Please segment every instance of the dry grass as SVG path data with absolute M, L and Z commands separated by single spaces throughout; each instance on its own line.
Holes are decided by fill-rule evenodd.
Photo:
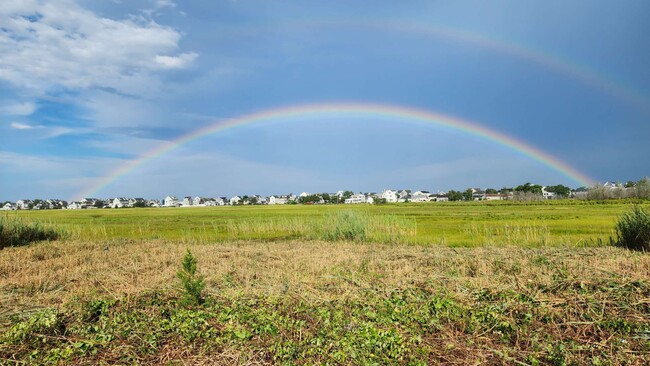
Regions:
M 27 247 L 10 248 L 0 251 L 0 286 L 2 305 L 1 312 L 6 314 L 35 306 L 57 306 L 74 299 L 107 295 L 118 298 L 150 289 L 171 288 L 177 286 L 175 275 L 187 247 L 198 257 L 199 272 L 206 278 L 208 292 L 226 294 L 246 292 L 255 295 L 299 294 L 309 300 L 324 300 L 358 296 L 360 288 L 380 285 L 388 289 L 407 287 L 427 283 L 444 288 L 461 296 L 477 289 L 505 290 L 509 289 L 534 291 L 545 286 L 553 286 L 561 279 L 566 282 L 586 283 L 614 277 L 619 281 L 650 281 L 650 256 L 612 247 L 594 248 L 550 248 L 528 249 L 512 247 L 450 248 L 435 246 L 400 246 L 351 243 L 309 242 L 237 243 L 206 245 L 189 245 L 157 241 L 116 241 L 106 244 L 73 241 L 44 243 Z
M 608 360 L 616 364 L 633 357 L 632 365 L 649 361 L 647 331 L 650 320 L 650 256 L 613 247 L 591 248 L 529 248 L 507 247 L 449 248 L 440 246 L 409 246 L 316 241 L 244 242 L 187 245 L 176 242 L 117 240 L 107 244 L 72 241 L 43 243 L 0 251 L 0 329 L 40 307 L 61 308 L 61 313 L 72 314 L 87 300 L 112 298 L 123 299 L 110 318 L 152 316 L 164 325 L 161 312 L 186 310 L 165 306 L 167 299 L 156 305 L 138 305 L 143 293 L 165 294 L 179 286 L 175 274 L 188 247 L 198 259 L 199 272 L 206 278 L 208 297 L 217 301 L 205 310 L 216 319 L 234 308 L 240 322 L 210 320 L 220 334 L 228 334 L 228 324 L 246 328 L 262 321 L 255 317 L 261 307 L 290 320 L 284 334 L 257 337 L 220 346 L 205 346 L 210 339 L 158 344 L 155 353 L 144 352 L 141 338 L 150 331 L 142 323 L 132 322 L 134 334 L 103 345 L 98 355 L 77 353 L 73 361 L 123 363 L 125 354 L 140 362 L 159 364 L 268 364 L 280 361 L 283 354 L 277 347 L 289 341 L 298 350 L 315 351 L 302 337 L 302 330 L 327 342 L 338 342 L 335 349 L 345 349 L 345 329 L 356 333 L 352 347 L 361 347 L 367 341 L 393 334 L 421 334 L 418 347 L 428 350 L 425 358 L 429 364 L 506 364 L 534 358 L 546 363 Z M 399 319 L 401 307 L 410 317 L 438 300 L 447 302 L 452 315 L 441 315 L 440 329 L 423 327 L 415 321 L 375 324 L 364 318 L 368 308 L 386 319 Z M 352 310 L 338 322 L 332 333 L 319 333 L 328 327 L 319 321 L 320 310 L 341 313 Z M 20 345 L 5 346 L 0 352 L 6 360 L 25 357 Z M 85 340 L 67 335 L 57 347 Z M 359 328 L 398 332 L 365 335 Z M 325 355 L 312 355 L 312 362 L 334 362 Z M 407 339 L 390 344 L 412 345 Z M 40 353 L 58 350 L 43 346 Z M 418 355 L 404 348 L 410 358 Z M 202 314 L 200 308 L 187 314 Z M 401 304 L 392 309 L 394 298 Z M 73 327 L 94 325 L 71 323 Z M 530 312 L 531 320 L 521 318 Z

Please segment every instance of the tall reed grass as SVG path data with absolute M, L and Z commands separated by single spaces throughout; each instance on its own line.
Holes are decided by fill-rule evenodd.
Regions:
M 648 211 L 639 206 L 634 206 L 631 211 L 624 213 L 615 226 L 617 237 L 614 244 L 618 246 L 627 248 L 629 249 L 650 252 L 650 211 Z
M 408 243 L 414 240 L 418 231 L 415 219 L 391 215 L 370 215 L 364 212 L 350 211 L 335 212 L 320 218 L 311 217 L 307 218 L 300 217 L 269 219 L 262 220 L 257 218 L 226 221 L 227 240 L 258 239 L 300 239 L 334 241 L 344 241 L 390 243 Z
M 29 221 L 18 218 L 6 216 L 0 216 L 0 248 L 24 245 L 37 241 L 50 240 L 56 240 L 64 235 L 63 231 L 36 221 Z

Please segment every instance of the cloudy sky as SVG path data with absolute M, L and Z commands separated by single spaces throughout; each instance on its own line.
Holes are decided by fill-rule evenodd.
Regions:
M 582 182 L 515 149 L 475 135 L 435 124 L 422 125 L 397 116 L 386 118 L 342 113 L 319 117 L 314 115 L 245 125 L 205 136 L 136 164 L 164 146 L 195 131 L 253 113 L 308 104 L 367 103 L 419 110 L 469 121 L 538 149 L 596 181 L 637 180 L 650 173 L 650 21 L 650 2 L 536 1 L 287 1 L 265 0 L 196 1 L 148 0 L 3 0 L 0 4 L 0 199 L 133 196 L 161 198 L 168 194 L 213 196 L 347 190 L 378 191 L 388 187 L 439 190 L 512 186 L 528 182 L 580 186 Z

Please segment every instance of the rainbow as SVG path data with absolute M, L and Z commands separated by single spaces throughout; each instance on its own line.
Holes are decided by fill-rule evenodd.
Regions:
M 628 104 L 645 114 L 650 115 L 650 98 L 642 92 L 631 86 L 616 80 L 612 77 L 571 60 L 560 55 L 511 40 L 498 38 L 492 35 L 449 27 L 437 24 L 428 24 L 396 21 L 381 19 L 352 19 L 337 18 L 333 19 L 314 19 L 273 23 L 266 25 L 248 25 L 244 27 L 226 28 L 220 36 L 229 40 L 236 37 L 251 36 L 268 34 L 269 31 L 304 32 L 315 29 L 329 28 L 333 29 L 352 28 L 383 31 L 417 35 L 429 38 L 435 38 L 472 45 L 482 48 L 536 65 L 545 69 L 574 80 Z
M 110 173 L 89 189 L 81 194 L 81 198 L 94 196 L 111 184 L 141 166 L 181 146 L 210 135 L 243 126 L 268 124 L 278 122 L 304 121 L 310 119 L 355 118 L 395 121 L 418 124 L 439 126 L 469 134 L 495 143 L 504 146 L 546 166 L 579 184 L 585 186 L 592 184 L 593 180 L 569 165 L 546 153 L 528 144 L 496 131 L 487 128 L 476 123 L 440 113 L 398 106 L 360 103 L 328 103 L 326 104 L 310 104 L 271 109 L 244 115 L 237 117 L 219 121 L 182 136 L 172 141 L 166 142 L 144 154 L 139 158 L 132 160 Z

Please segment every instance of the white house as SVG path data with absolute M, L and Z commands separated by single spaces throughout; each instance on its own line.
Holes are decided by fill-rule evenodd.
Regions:
M 75 201 L 68 203 L 67 209 L 82 209 L 86 208 L 86 206 L 80 202 L 76 201 Z
M 497 200 L 503 200 L 507 198 L 507 196 L 506 195 L 498 194 L 485 194 L 484 196 L 484 200 L 490 201 Z
M 444 192 L 441 192 L 435 195 L 435 201 L 440 202 L 445 202 L 449 201 L 448 194 Z
M 5 205 L 0 208 L 0 210 L 16 210 L 16 206 L 10 202 L 7 202 Z
M 25 210 L 30 209 L 30 205 L 34 205 L 33 204 L 32 200 L 18 200 L 16 203 L 16 209 L 21 210 Z
M 235 197 L 230 198 L 229 203 L 231 205 L 237 205 L 242 203 L 242 198 L 238 196 L 233 196 Z
M 197 206 L 211 206 L 214 204 L 208 204 L 209 201 L 211 201 L 211 199 L 197 196 L 192 200 L 192 205 Z
M 192 197 L 188 196 L 185 196 L 183 200 L 181 205 L 184 207 L 192 206 L 193 202 L 193 201 Z
M 160 202 L 157 200 L 148 200 L 147 202 L 147 206 L 150 207 L 160 207 Z
M 363 194 L 355 194 L 357 195 L 353 195 L 349 198 L 345 199 L 345 203 L 348 204 L 355 204 L 366 203 L 366 196 Z
M 125 198 L 121 197 L 116 197 L 118 198 L 114 198 L 111 205 L 112 208 L 118 208 L 129 207 L 129 200 Z
M 144 204 L 146 207 L 146 201 L 142 198 L 129 198 L 128 201 L 128 205 L 129 207 L 133 207 Z
M 177 198 L 174 196 L 168 196 L 166 197 L 165 197 L 163 205 L 166 207 L 175 207 L 179 206 L 179 202 Z
M 396 190 L 391 190 L 387 189 L 386 191 L 385 189 L 379 197 L 385 199 L 387 203 L 393 203 L 397 202 L 398 198 L 398 195 Z
M 226 205 L 226 197 L 218 197 L 214 199 L 215 205 L 219 206 L 223 206 Z
M 544 199 L 552 199 L 557 195 L 553 192 L 550 192 L 546 191 L 546 187 L 542 187 L 542 194 Z
M 269 197 L 268 205 L 283 205 L 287 203 L 287 196 L 277 196 L 273 195 Z
M 432 200 L 432 195 L 427 191 L 418 191 L 414 193 L 413 193 L 411 197 L 411 201 L 414 202 L 428 202 Z

